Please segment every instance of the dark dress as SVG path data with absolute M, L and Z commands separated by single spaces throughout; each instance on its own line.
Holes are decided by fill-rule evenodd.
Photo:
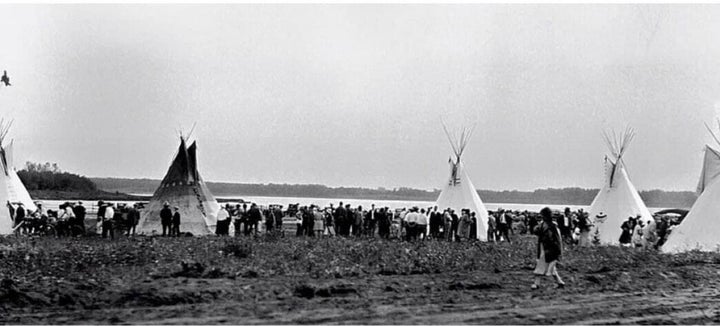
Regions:
M 629 221 L 625 221 L 621 226 L 622 232 L 619 241 L 622 244 L 629 244 L 631 241 L 632 236 L 631 232 L 632 228 L 631 229 L 631 224 Z

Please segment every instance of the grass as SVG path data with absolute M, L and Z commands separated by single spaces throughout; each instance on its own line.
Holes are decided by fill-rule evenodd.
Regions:
M 98 309 L 114 306 L 155 306 L 228 300 L 242 300 L 266 296 L 310 298 L 362 292 L 362 284 L 367 280 L 388 279 L 388 289 L 405 276 L 431 280 L 455 274 L 464 280 L 451 284 L 450 290 L 489 289 L 496 291 L 513 291 L 525 288 L 532 277 L 536 252 L 535 237 L 528 236 L 518 237 L 514 243 L 490 243 L 404 242 L 363 239 L 330 238 L 312 239 L 289 237 L 230 238 L 208 237 L 171 238 L 151 237 L 121 238 L 115 241 L 93 237 L 68 239 L 11 237 L 0 237 L 0 311 L 9 312 L 26 309 Z M 626 292 L 683 288 L 703 285 L 708 279 L 717 278 L 716 268 L 720 261 L 720 254 L 695 252 L 678 255 L 665 255 L 654 251 L 615 247 L 570 248 L 566 248 L 560 266 L 560 272 L 570 285 L 564 291 L 575 293 L 591 293 L 599 291 Z M 191 291 L 173 288 L 210 280 L 232 284 L 272 283 L 275 279 L 280 280 L 271 287 L 240 290 L 200 286 Z M 338 284 L 338 280 L 346 281 L 356 285 Z

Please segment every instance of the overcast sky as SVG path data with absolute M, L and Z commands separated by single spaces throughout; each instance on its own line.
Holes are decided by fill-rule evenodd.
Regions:
M 65 170 L 89 176 L 162 178 L 178 146 L 177 129 L 188 131 L 197 122 L 193 137 L 199 144 L 199 170 L 206 180 L 254 183 L 311 183 L 340 186 L 440 188 L 447 177 L 450 148 L 439 119 L 444 118 L 452 129 L 475 122 L 477 128 L 463 158 L 476 188 L 502 190 L 576 186 L 600 188 L 603 178 L 602 158 L 607 152 L 601 130 L 633 126 L 638 134 L 625 159 L 632 180 L 638 189 L 694 190 L 700 171 L 703 145 L 712 141 L 704 126 L 720 113 L 720 5 L 381 5 L 80 5 L 0 5 L 0 69 L 8 70 L 13 87 L 0 87 L 0 115 L 16 119 L 10 136 L 16 140 L 16 161 L 56 162 Z

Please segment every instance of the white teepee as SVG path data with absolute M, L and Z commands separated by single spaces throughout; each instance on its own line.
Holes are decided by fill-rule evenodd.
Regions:
M 467 173 L 461 158 L 472 133 L 472 129 L 463 129 L 459 138 L 453 136 L 447 129 L 443 123 L 444 130 L 450 142 L 454 156 L 449 159 L 450 169 L 450 175 L 441 192 L 435 204 L 441 211 L 447 208 L 453 209 L 460 216 L 462 209 L 468 209 L 476 214 L 477 222 L 477 226 L 476 230 L 478 239 L 482 241 L 487 241 L 487 233 L 488 213 L 486 208 L 479 196 Z
M 219 205 L 208 189 L 197 169 L 196 144 L 186 147 L 185 138 L 181 136 L 179 149 L 176 155 L 159 187 L 155 192 L 147 207 L 143 210 L 138 226 L 138 232 L 148 234 L 163 231 L 160 219 L 160 212 L 166 202 L 172 207 L 177 206 L 181 215 L 180 232 L 192 232 L 195 235 L 204 235 L 213 234 Z
M 717 177 L 720 173 L 720 153 L 706 144 L 701 174 L 697 190 L 699 196 L 690 211 L 681 224 L 674 228 L 661 248 L 662 253 L 677 253 L 696 249 L 704 251 L 720 251 L 720 238 L 717 233 L 720 220 L 720 184 Z M 708 129 L 719 145 L 720 141 L 708 126 Z M 717 124 L 720 126 L 720 119 Z
M 646 223 L 652 220 L 652 215 L 646 206 L 631 182 L 624 166 L 623 156 L 628 146 L 635 134 L 633 130 L 629 128 L 619 137 L 614 132 L 611 138 L 606 132 L 604 136 L 613 158 L 605 157 L 605 183 L 594 199 L 589 210 L 589 216 L 593 221 L 594 225 L 591 231 L 591 236 L 601 244 L 619 244 L 619 239 L 622 232 L 621 227 L 622 223 L 632 217 L 639 216 Z
M 9 203 L 16 207 L 18 203 L 23 203 L 23 205 L 28 212 L 34 211 L 36 207 L 26 189 L 20 180 L 13 165 L 12 142 L 7 147 L 3 146 L 3 142 L 7 135 L 13 121 L 7 122 L 4 119 L 0 121 L 0 202 L 3 207 L 0 207 L 0 234 L 11 234 L 13 230 L 13 222 L 11 217 Z

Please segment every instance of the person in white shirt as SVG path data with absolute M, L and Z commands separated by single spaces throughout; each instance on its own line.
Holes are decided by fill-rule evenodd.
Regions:
M 407 241 L 411 241 L 417 237 L 417 226 L 419 218 L 419 214 L 416 211 L 418 207 L 412 207 L 408 213 L 406 213 L 404 218 L 406 227 L 406 237 Z
M 102 220 L 102 238 L 106 238 L 109 232 L 111 239 L 115 239 L 114 238 L 113 219 L 115 214 L 114 208 L 114 204 L 108 204 L 103 215 Z
M 229 233 L 229 220 L 230 216 L 225 207 L 226 206 L 220 206 L 220 208 L 217 215 L 216 230 L 215 234 L 220 236 L 224 235 L 228 235 Z
M 415 232 L 416 237 L 420 238 L 424 241 L 427 235 L 427 229 L 429 221 L 429 218 L 424 209 L 423 209 L 420 214 L 419 213 L 417 219 L 416 234 Z

